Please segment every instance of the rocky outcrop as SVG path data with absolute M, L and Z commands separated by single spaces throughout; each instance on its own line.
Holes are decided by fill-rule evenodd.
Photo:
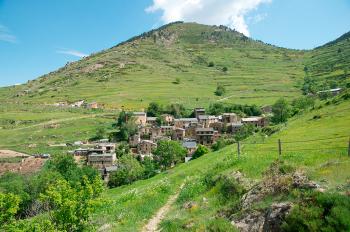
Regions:
M 283 222 L 285 218 L 291 210 L 293 206 L 291 202 L 274 203 L 268 208 L 256 210 L 253 209 L 255 204 L 261 201 L 267 196 L 285 194 L 294 189 L 318 189 L 321 187 L 314 182 L 309 180 L 303 171 L 295 171 L 288 174 L 281 170 L 279 164 L 273 164 L 265 174 L 263 180 L 259 183 L 251 187 L 243 196 L 240 203 L 240 210 L 241 214 L 238 216 L 231 214 L 232 224 L 242 232 L 255 232 L 280 231 Z M 233 176 L 237 176 L 237 181 L 240 182 L 243 178 L 237 173 Z
M 232 225 L 234 225 L 238 229 L 243 232 L 276 232 L 281 231 L 281 226 L 284 219 L 289 213 L 292 208 L 292 204 L 288 202 L 283 202 L 285 203 L 280 203 L 272 204 L 270 208 L 264 211 L 253 211 L 236 220 L 232 221 Z

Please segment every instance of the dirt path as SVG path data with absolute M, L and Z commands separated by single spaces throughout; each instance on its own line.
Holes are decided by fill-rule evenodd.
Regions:
M 163 207 L 159 209 L 155 216 L 149 220 L 147 224 L 143 227 L 142 232 L 159 232 L 158 227 L 161 221 L 163 220 L 173 204 L 175 202 L 179 195 L 182 188 L 183 188 L 184 184 L 183 183 L 180 187 L 180 188 L 177 193 L 171 196 Z
M 103 114 L 93 114 L 91 115 L 87 115 L 76 117 L 67 118 L 59 119 L 52 120 L 36 124 L 24 127 L 15 128 L 11 129 L 12 131 L 17 130 L 22 130 L 32 128 L 54 124 L 65 122 L 78 120 L 81 119 L 90 118 L 94 118 L 98 116 L 105 115 Z

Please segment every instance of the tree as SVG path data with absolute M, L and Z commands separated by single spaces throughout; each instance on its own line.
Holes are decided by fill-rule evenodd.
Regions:
M 272 116 L 272 121 L 275 123 L 282 123 L 287 121 L 290 116 L 291 110 L 289 104 L 284 98 L 279 98 L 272 107 L 273 117 Z
M 178 118 L 182 117 L 186 115 L 186 111 L 185 107 L 181 104 L 172 104 L 168 106 L 167 107 L 167 113 L 171 114 L 172 115 L 176 118 Z
M 227 67 L 223 67 L 222 71 L 223 69 L 223 72 L 227 72 L 228 70 L 228 68 Z
M 183 162 L 187 152 L 185 148 L 181 146 L 181 144 L 175 141 L 160 141 L 157 148 L 154 152 L 155 158 L 158 163 L 164 168 L 168 168 L 177 163 L 182 162 Z
M 148 107 L 147 110 L 147 115 L 151 117 L 158 117 L 162 112 L 163 111 L 162 106 L 155 102 L 151 102 Z
M 148 179 L 149 178 L 150 178 L 157 174 L 157 169 L 158 171 L 156 163 L 150 158 L 149 157 L 145 157 L 143 161 L 142 160 L 142 164 L 144 168 L 144 178 Z
M 236 132 L 234 136 L 233 136 L 236 141 L 241 141 L 253 134 L 253 133 L 255 129 L 256 128 L 252 125 L 247 124 L 245 125 L 244 125 Z
M 12 222 L 14 220 L 17 213 L 20 207 L 19 208 L 20 201 L 21 201 L 19 197 L 11 193 L 6 194 L 0 192 L 0 227 L 5 224 Z
M 120 143 L 117 147 L 116 151 L 116 155 L 118 159 L 125 155 L 129 154 L 130 153 L 130 149 L 129 145 L 125 142 Z
M 116 187 L 127 184 L 130 184 L 135 181 L 141 178 L 142 178 L 144 171 L 143 167 L 141 165 L 133 156 L 128 154 L 121 157 L 118 161 L 118 169 L 110 175 L 110 179 L 108 185 L 111 187 Z
M 96 136 L 91 140 L 97 140 L 104 139 L 106 135 L 106 129 L 103 127 L 99 127 L 96 131 Z
M 219 115 L 223 113 L 225 113 L 225 107 L 223 103 L 221 103 L 217 102 L 217 103 L 210 104 L 209 109 L 209 114 L 214 115 Z
M 208 65 L 208 67 L 214 67 L 215 65 L 213 61 L 210 61 Z
M 226 91 L 225 87 L 221 84 L 218 84 L 216 89 L 215 94 L 218 96 L 223 96 L 224 95 Z
M 202 145 L 199 145 L 194 153 L 193 152 L 192 159 L 196 159 L 204 155 L 205 153 L 206 155 L 209 151 L 209 150 L 206 146 Z
M 47 203 L 51 209 L 49 212 L 50 221 L 54 222 L 55 228 L 59 231 L 84 231 L 90 227 L 89 219 L 91 215 L 96 209 L 99 202 L 98 196 L 99 197 L 103 190 L 103 183 L 100 177 L 96 177 L 93 181 L 89 181 L 87 177 L 83 177 L 82 183 L 73 187 L 64 179 L 59 180 L 48 188 L 40 197 L 41 201 Z

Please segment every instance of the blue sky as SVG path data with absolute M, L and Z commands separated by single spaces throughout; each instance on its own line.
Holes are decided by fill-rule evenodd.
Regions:
M 82 56 L 111 47 L 122 41 L 168 22 L 176 20 L 193 21 L 209 24 L 223 24 L 237 29 L 255 39 L 284 47 L 300 49 L 309 49 L 323 44 L 337 38 L 344 33 L 350 30 L 350 0 L 344 0 L 180 0 L 139 0 L 135 1 L 121 0 L 16 0 L 0 0 L 0 86 L 11 85 L 25 82 L 63 66 L 66 62 L 78 60 Z

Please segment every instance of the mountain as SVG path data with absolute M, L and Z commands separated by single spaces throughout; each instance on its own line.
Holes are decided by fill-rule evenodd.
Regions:
M 103 103 L 108 107 L 115 108 L 142 108 L 151 101 L 158 101 L 162 103 L 177 102 L 182 103 L 188 106 L 201 105 L 205 106 L 223 98 L 229 102 L 243 103 L 270 104 L 280 97 L 292 98 L 301 94 L 300 90 L 304 76 L 303 67 L 303 60 L 305 52 L 281 48 L 250 39 L 242 34 L 225 27 L 209 26 L 192 23 L 173 23 L 131 39 L 114 47 L 69 64 L 62 68 L 21 86 L 9 88 L 0 92 L 6 98 L 13 98 L 17 101 L 37 104 L 50 103 L 61 101 L 75 101 L 81 99 Z M 213 94 L 218 84 L 226 86 L 226 93 L 225 97 L 219 97 Z M 180 83 L 175 85 L 177 77 Z
M 216 101 L 243 104 L 270 105 L 281 97 L 291 100 L 302 95 L 302 87 L 306 93 L 339 86 L 346 87 L 348 80 L 350 46 L 349 33 L 330 43 L 312 50 L 304 51 L 281 48 L 250 39 L 235 31 L 223 26 L 209 26 L 192 23 L 177 22 L 143 34 L 104 51 L 92 55 L 77 62 L 71 63 L 60 69 L 20 86 L 0 88 L 0 138 L 0 148 L 13 149 L 30 154 L 45 153 L 58 154 L 66 149 L 48 146 L 50 144 L 56 144 L 88 139 L 94 136 L 98 127 L 105 126 L 110 127 L 120 108 L 141 110 L 152 101 L 164 104 L 175 103 L 182 103 L 189 109 L 200 106 L 205 107 Z M 105 107 L 97 112 L 90 110 L 63 108 L 51 105 L 61 101 L 74 102 L 81 99 L 91 102 L 97 102 Z M 218 84 L 226 86 L 225 96 L 216 96 L 214 92 Z

